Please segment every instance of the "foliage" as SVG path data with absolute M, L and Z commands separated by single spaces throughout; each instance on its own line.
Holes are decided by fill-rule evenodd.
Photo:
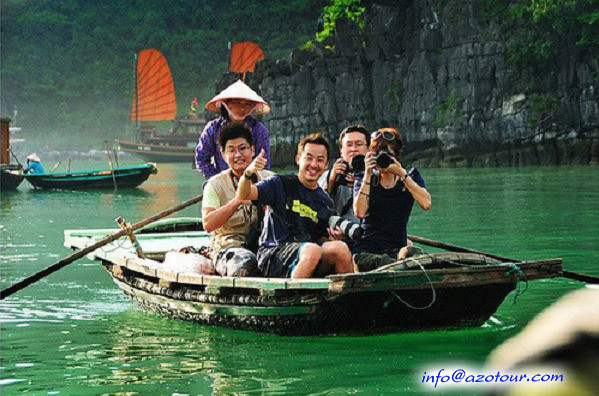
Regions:
M 265 0 L 205 0 L 197 3 L 184 0 L 166 0 L 146 2 L 122 0 L 101 1 L 77 0 L 4 0 L 1 4 L 2 93 L 1 104 L 2 114 L 11 116 L 14 106 L 18 107 L 18 123 L 27 134 L 67 136 L 63 141 L 74 142 L 81 135 L 87 136 L 83 143 L 100 142 L 120 135 L 127 124 L 133 88 L 133 53 L 145 48 L 156 48 L 164 54 L 172 71 L 180 116 L 186 113 L 194 96 L 203 104 L 213 95 L 216 82 L 227 69 L 227 42 L 252 41 L 261 46 L 267 59 L 281 58 L 312 36 L 318 16 L 326 4 L 326 0 L 292 0 L 281 2 Z
M 361 30 L 364 26 L 364 22 L 363 15 L 366 8 L 361 5 L 361 0 L 331 0 L 331 4 L 324 7 L 323 22 L 322 30 L 316 34 L 316 42 L 322 42 L 325 40 L 335 32 L 335 21 L 340 18 L 345 18 L 358 24 Z
M 536 128 L 540 126 L 546 120 L 550 117 L 557 107 L 557 99 L 555 96 L 546 94 L 535 94 L 530 97 L 530 113 L 528 117 L 528 125 L 532 128 Z
M 390 107 L 395 111 L 398 112 L 401 110 L 403 103 L 402 99 L 404 90 L 402 82 L 398 80 L 391 83 L 387 89 L 385 95 Z
M 499 25 L 507 37 L 507 55 L 509 74 L 516 79 L 516 84 L 522 85 L 526 84 L 527 76 L 535 75 L 557 64 L 560 59 L 560 48 L 577 48 L 591 52 L 599 50 L 599 0 L 512 0 L 508 1 L 492 0 L 479 0 L 483 7 L 486 17 L 489 22 L 493 21 Z
M 462 97 L 456 94 L 455 90 L 452 90 L 451 94 L 447 97 L 445 101 L 436 105 L 436 110 L 437 110 L 434 122 L 436 127 L 441 128 L 452 125 L 467 113 L 461 108 L 465 99 Z

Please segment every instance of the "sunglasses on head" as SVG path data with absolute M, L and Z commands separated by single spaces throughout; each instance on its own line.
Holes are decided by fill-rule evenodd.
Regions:
M 384 132 L 378 131 L 376 131 L 371 134 L 371 139 L 374 140 L 379 138 L 382 137 L 386 140 L 392 142 L 396 139 L 396 137 L 394 133 L 387 131 L 382 131 Z

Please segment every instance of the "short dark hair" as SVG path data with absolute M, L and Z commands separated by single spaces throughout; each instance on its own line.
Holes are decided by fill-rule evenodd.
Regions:
M 238 138 L 243 138 L 247 141 L 250 146 L 253 145 L 253 140 L 252 136 L 251 131 L 247 126 L 242 123 L 227 123 L 221 130 L 220 134 L 218 139 L 220 148 L 224 151 L 228 141 Z
M 321 145 L 325 146 L 327 153 L 327 162 L 330 157 L 330 147 L 329 143 L 324 136 L 320 133 L 314 133 L 307 136 L 300 140 L 298 147 L 297 154 L 301 156 L 305 147 L 305 145 L 309 143 L 314 144 Z
M 356 132 L 358 132 L 363 133 L 366 139 L 366 145 L 369 146 L 370 144 L 370 135 L 368 131 L 365 126 L 357 124 L 355 125 L 350 125 L 343 129 L 339 136 L 339 147 L 342 147 L 342 141 L 346 134 Z

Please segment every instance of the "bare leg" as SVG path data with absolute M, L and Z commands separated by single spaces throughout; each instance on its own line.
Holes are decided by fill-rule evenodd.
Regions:
M 310 278 L 314 272 L 315 269 L 322 256 L 322 248 L 316 244 L 312 243 L 307 243 L 303 245 L 299 253 L 298 263 L 295 268 L 292 274 L 292 278 Z
M 353 267 L 351 254 L 349 249 L 345 243 L 341 241 L 324 242 L 322 249 L 323 249 L 322 259 L 324 270 L 329 270 L 333 268 L 335 273 L 350 273 L 354 272 Z

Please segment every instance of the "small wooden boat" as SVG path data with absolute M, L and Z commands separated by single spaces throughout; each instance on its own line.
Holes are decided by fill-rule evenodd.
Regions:
M 163 263 L 166 252 L 188 246 L 201 247 L 209 242 L 209 234 L 198 230 L 198 220 L 188 219 L 171 219 L 135 233 L 145 255 L 145 260 L 137 257 L 131 243 L 120 240 L 95 251 L 90 258 L 99 260 L 117 285 L 143 310 L 173 318 L 220 326 L 285 335 L 334 334 L 353 332 L 409 331 L 480 326 L 495 312 L 508 294 L 516 288 L 518 282 L 561 276 L 561 259 L 524 262 L 504 263 L 484 255 L 471 253 L 427 254 L 412 258 L 366 273 L 332 275 L 322 279 L 235 278 L 175 271 Z M 66 230 L 64 246 L 75 249 L 82 249 L 117 230 Z
M 24 179 L 22 167 L 17 165 L 9 164 L 2 164 L 0 167 L 0 190 L 13 190 L 17 188 Z
M 148 179 L 149 175 L 158 173 L 155 165 L 151 163 L 142 165 L 110 169 L 77 171 L 37 174 L 27 174 L 23 177 L 36 188 L 45 189 L 89 189 L 114 188 L 115 182 L 118 188 L 131 188 L 136 187 Z

